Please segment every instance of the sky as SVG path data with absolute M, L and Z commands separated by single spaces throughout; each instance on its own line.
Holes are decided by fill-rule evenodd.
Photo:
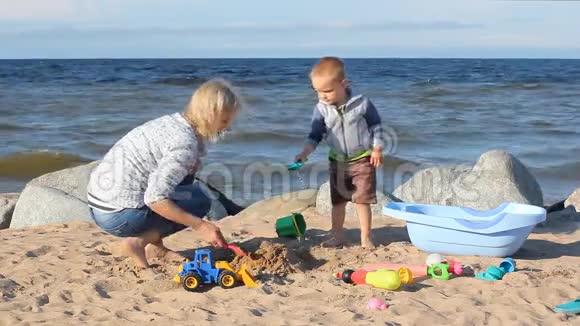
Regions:
M 488 58 L 580 58 L 580 1 L 488 1 L 466 0 L 447 1 L 359 0 L 291 0 L 285 1 L 259 0 L 0 0 L 0 58 L 193 58 L 264 57 L 316 57 L 326 55 L 336 55 L 344 57 L 387 57 L 444 58 L 465 57 Z

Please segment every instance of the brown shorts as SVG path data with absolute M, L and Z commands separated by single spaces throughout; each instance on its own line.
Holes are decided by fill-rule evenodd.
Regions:
M 376 191 L 376 172 L 375 167 L 370 164 L 370 157 L 366 157 L 352 162 L 344 162 L 330 161 L 330 183 L 331 201 L 333 205 L 350 201 L 361 204 L 377 204 Z

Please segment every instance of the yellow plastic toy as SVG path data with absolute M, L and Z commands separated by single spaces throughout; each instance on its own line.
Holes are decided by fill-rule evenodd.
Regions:
M 363 284 L 370 285 L 377 288 L 392 290 L 397 290 L 401 284 L 408 284 L 413 283 L 413 279 L 412 272 L 407 268 L 401 268 L 396 271 L 385 269 L 380 269 L 375 271 L 369 272 L 365 270 L 346 270 L 342 273 L 335 274 L 335 278 L 343 280 L 345 283 L 358 284 Z

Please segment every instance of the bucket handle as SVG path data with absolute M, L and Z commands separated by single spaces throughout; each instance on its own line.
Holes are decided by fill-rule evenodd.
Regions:
M 295 215 L 298 213 L 292 213 L 291 215 L 294 226 L 299 237 L 303 236 L 303 234 L 301 232 L 299 227 L 298 226 Z

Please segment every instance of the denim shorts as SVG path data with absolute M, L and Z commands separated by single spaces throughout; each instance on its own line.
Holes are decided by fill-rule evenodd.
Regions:
M 159 232 L 162 238 L 168 236 L 186 228 L 187 226 L 174 222 L 163 217 L 154 212 L 147 206 L 144 206 L 140 208 L 126 208 L 118 212 L 108 213 L 90 208 L 91 216 L 95 223 L 106 232 L 112 235 L 120 237 L 133 237 L 138 236 L 148 231 L 155 230 Z M 203 217 L 207 215 L 211 208 L 211 198 L 198 186 L 196 184 L 177 187 L 175 194 L 170 198 L 181 208 L 189 213 L 199 217 Z

